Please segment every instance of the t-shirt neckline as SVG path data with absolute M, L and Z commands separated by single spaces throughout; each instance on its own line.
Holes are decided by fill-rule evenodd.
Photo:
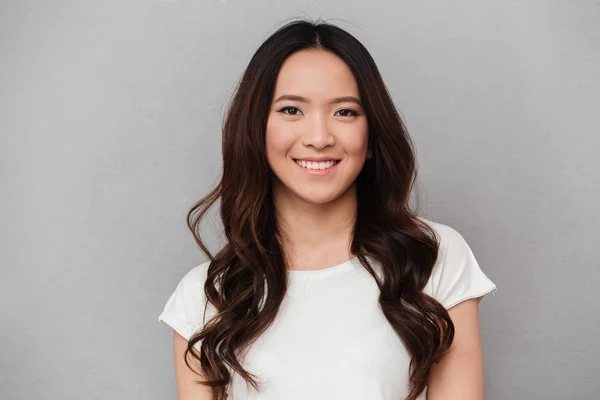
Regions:
M 329 275 L 347 270 L 355 266 L 359 261 L 357 255 L 351 259 L 340 264 L 325 268 L 321 269 L 311 270 L 305 270 L 287 269 L 288 276 L 299 277 L 305 277 L 318 275 L 319 276 L 324 276 Z

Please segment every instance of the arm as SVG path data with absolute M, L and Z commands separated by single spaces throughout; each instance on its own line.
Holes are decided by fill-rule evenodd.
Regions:
M 212 394 L 210 388 L 193 382 L 196 380 L 204 380 L 205 378 L 188 368 L 184 360 L 184 353 L 187 347 L 188 340 L 175 331 L 174 332 L 174 356 L 177 396 L 177 400 L 212 400 Z
M 475 298 L 464 301 L 449 309 L 448 312 L 455 326 L 455 335 L 451 350 L 439 363 L 432 366 L 427 389 L 427 400 L 484 400 L 483 364 L 479 325 L 478 308 L 479 300 Z

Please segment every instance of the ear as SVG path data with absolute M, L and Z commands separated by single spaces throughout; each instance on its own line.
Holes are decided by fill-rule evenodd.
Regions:
M 373 154 L 372 149 L 369 147 L 367 151 L 367 159 L 368 159 L 372 158 Z

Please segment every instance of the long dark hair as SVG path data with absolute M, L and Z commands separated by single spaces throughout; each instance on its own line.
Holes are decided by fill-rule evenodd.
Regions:
M 188 356 L 192 356 L 199 364 L 206 381 L 197 381 L 213 388 L 213 400 L 227 399 L 226 388 L 231 380 L 229 366 L 258 390 L 257 378 L 242 368 L 239 358 L 270 325 L 276 316 L 285 294 L 288 280 L 281 234 L 277 227 L 271 188 L 272 175 L 265 154 L 265 130 L 277 76 L 283 61 L 295 51 L 312 48 L 332 52 L 344 60 L 354 75 L 368 120 L 369 144 L 373 152 L 356 179 L 357 213 L 350 250 L 375 279 L 380 289 L 379 303 L 385 316 L 411 355 L 409 400 L 415 400 L 426 387 L 431 366 L 448 352 L 454 336 L 454 327 L 447 311 L 442 305 L 422 291 L 430 276 L 438 255 L 439 237 L 409 206 L 410 197 L 416 178 L 416 163 L 413 145 L 402 120 L 392 101 L 376 65 L 366 48 L 348 32 L 330 23 L 295 20 L 277 29 L 256 51 L 242 77 L 232 99 L 223 125 L 222 138 L 223 171 L 221 180 L 213 190 L 194 205 L 188 215 L 188 225 L 197 243 L 210 260 L 204 290 L 207 301 L 216 311 L 213 317 L 190 338 L 184 358 L 189 368 Z M 219 199 L 226 244 L 214 257 L 200 238 L 200 223 L 209 209 Z M 378 276 L 368 261 L 367 256 L 381 266 L 382 275 Z

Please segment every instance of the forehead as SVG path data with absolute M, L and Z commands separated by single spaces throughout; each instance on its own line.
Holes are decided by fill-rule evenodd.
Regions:
M 278 74 L 275 90 L 275 96 L 286 94 L 293 94 L 309 96 L 324 96 L 331 97 L 351 95 L 358 97 L 358 89 L 356 81 L 350 69 L 344 61 L 336 55 L 325 50 L 308 49 L 295 52 L 285 60 Z

